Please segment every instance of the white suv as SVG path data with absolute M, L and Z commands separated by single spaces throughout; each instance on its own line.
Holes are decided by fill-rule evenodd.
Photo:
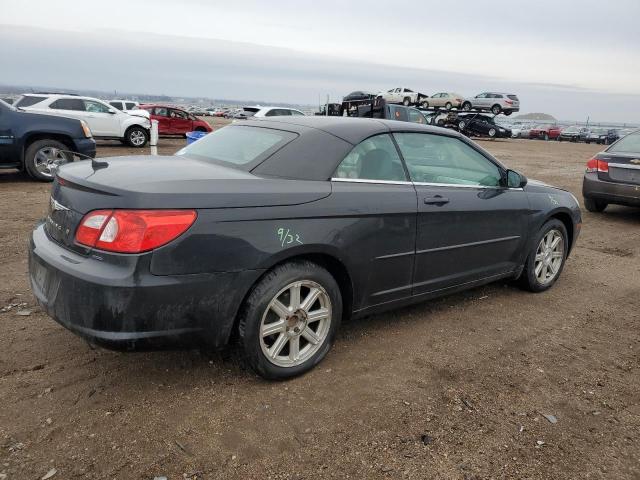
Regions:
M 119 110 L 100 100 L 95 98 L 64 94 L 23 94 L 14 105 L 18 108 L 29 111 L 74 118 L 86 121 L 95 139 L 109 139 L 118 140 L 132 147 L 140 148 L 145 146 L 149 138 L 150 122 L 149 118 L 134 111 L 130 113 Z
M 465 99 L 462 104 L 462 109 L 465 111 L 469 111 L 473 109 L 480 111 L 490 111 L 496 115 L 503 113 L 508 116 L 509 115 L 520 110 L 518 97 L 514 94 L 493 92 L 485 92 L 479 94 L 472 98 Z

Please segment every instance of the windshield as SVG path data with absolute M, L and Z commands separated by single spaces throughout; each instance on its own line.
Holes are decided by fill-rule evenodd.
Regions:
M 242 168 L 248 171 L 286 144 L 296 138 L 296 133 L 266 128 L 241 126 L 232 125 L 215 131 L 177 152 L 176 156 L 183 156 L 216 163 L 223 163 Z
M 565 129 L 564 132 L 569 133 L 576 133 L 580 131 L 578 127 L 569 127 Z
M 11 110 L 17 110 L 13 106 L 5 102 L 4 100 L 0 99 L 0 109 L 6 109 L 4 108 Z
M 640 132 L 635 132 L 624 137 L 607 149 L 607 152 L 616 153 L 625 153 L 640 154 Z

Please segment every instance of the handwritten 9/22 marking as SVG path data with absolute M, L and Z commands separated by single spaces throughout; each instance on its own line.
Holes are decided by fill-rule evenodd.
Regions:
M 294 232 L 289 229 L 282 228 L 278 228 L 277 233 L 281 246 L 289 245 L 294 243 L 303 244 L 300 238 L 299 234 Z

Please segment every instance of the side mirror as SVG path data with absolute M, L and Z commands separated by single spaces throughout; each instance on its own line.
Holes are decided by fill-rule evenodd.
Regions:
M 516 172 L 512 170 L 507 170 L 506 181 L 507 179 L 507 188 L 523 188 L 527 183 L 527 178 L 523 175 Z

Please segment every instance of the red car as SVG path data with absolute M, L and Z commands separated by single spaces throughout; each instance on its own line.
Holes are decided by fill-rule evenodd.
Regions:
M 538 131 L 537 138 L 545 140 L 557 140 L 560 135 L 562 128 L 556 125 L 551 126 L 544 126 L 539 128 Z M 530 135 L 533 137 L 533 134 Z
M 556 139 L 559 137 L 561 131 L 560 127 L 553 125 L 537 125 L 529 131 L 529 139 L 541 139 L 545 140 Z
M 150 112 L 150 119 L 158 121 L 159 135 L 183 135 L 189 132 L 195 131 L 210 132 L 214 129 L 206 122 L 197 118 L 191 114 L 181 109 L 174 107 L 165 105 L 145 104 L 138 107 Z

